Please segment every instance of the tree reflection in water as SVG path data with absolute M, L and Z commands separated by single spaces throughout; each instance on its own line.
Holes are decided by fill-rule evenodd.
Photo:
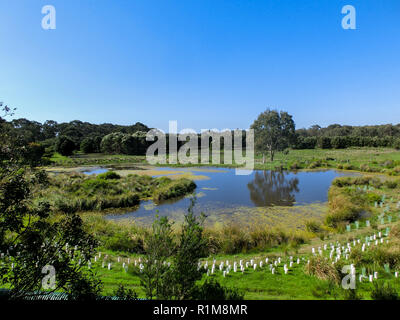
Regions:
M 298 178 L 288 178 L 284 172 L 272 171 L 256 171 L 253 179 L 247 186 L 250 192 L 250 200 L 258 207 L 277 205 L 286 206 L 293 206 L 295 202 L 295 193 L 299 192 L 298 186 L 299 182 Z

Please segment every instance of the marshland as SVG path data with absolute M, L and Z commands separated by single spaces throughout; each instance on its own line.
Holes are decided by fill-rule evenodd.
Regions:
M 220 164 L 185 165 L 173 164 L 150 165 L 143 154 L 146 144 L 143 134 L 135 134 L 123 153 L 113 144 L 104 142 L 111 138 L 107 134 L 101 139 L 87 139 L 82 135 L 76 142 L 61 132 L 55 137 L 38 137 L 25 142 L 31 152 L 23 154 L 18 162 L 21 179 L 28 181 L 31 186 L 24 201 L 34 221 L 38 216 L 34 212 L 45 205 L 47 213 L 44 218 L 49 225 L 64 223 L 73 217 L 80 222 L 78 229 L 93 241 L 88 252 L 83 257 L 78 244 L 72 252 L 67 249 L 70 244 L 64 243 L 63 248 L 85 276 L 98 281 L 93 290 L 100 296 L 119 296 L 124 299 L 145 298 L 177 298 L 176 293 L 167 292 L 161 280 L 159 291 L 149 288 L 145 279 L 154 276 L 154 272 L 162 272 L 173 278 L 168 272 L 194 272 L 193 291 L 183 293 L 189 298 L 260 299 L 371 299 L 384 295 L 395 296 L 400 284 L 398 277 L 400 258 L 398 239 L 400 216 L 400 156 L 397 137 L 363 139 L 375 146 L 340 146 L 333 144 L 334 138 L 302 138 L 302 130 L 297 130 L 285 148 L 276 149 L 273 159 L 266 157 L 266 151 L 257 146 L 254 170 L 247 175 L 237 175 L 235 169 L 241 167 L 233 163 L 228 165 Z M 23 140 L 33 124 L 26 119 L 21 127 L 21 119 L 3 123 L 4 131 L 16 148 L 25 148 Z M 355 266 L 357 289 L 349 291 L 342 288 L 341 281 L 345 275 L 343 265 Z M 195 271 L 176 271 L 190 263 L 182 257 L 182 249 L 190 260 Z M 164 264 L 146 265 L 151 257 L 158 257 Z M 307 149 L 301 149 L 304 140 L 316 142 Z M 66 284 L 57 288 L 57 292 L 70 290 Z M 8 231 L 4 239 L 9 242 L 14 232 Z M 70 150 L 62 140 L 71 140 Z M 23 217 L 22 224 L 28 228 L 29 222 Z M 344 136 L 342 140 L 351 141 L 357 139 Z M 12 288 L 12 283 L 4 283 L 4 288 Z M 3 263 L 8 260 L 3 248 Z M 190 248 L 181 248 L 186 240 Z
M 203 300 L 400 300 L 400 154 L 398 32 L 399 1 L 354 1 L 346 6 L 340 1 L 208 1 L 117 1 L 58 1 L 44 6 L 37 0 L 22 0 L 0 3 L 0 35 L 4 49 L 0 51 L 0 109 L 0 300 L 68 300 L 72 301 Z

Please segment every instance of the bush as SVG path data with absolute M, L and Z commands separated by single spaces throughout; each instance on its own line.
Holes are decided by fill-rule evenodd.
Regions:
M 353 222 L 358 219 L 361 213 L 367 209 L 367 198 L 364 193 L 353 189 L 348 188 L 341 188 L 334 185 L 329 189 L 328 195 L 329 209 L 329 213 L 325 219 L 325 223 L 330 227 L 336 228 L 341 224 L 346 223 Z
M 384 183 L 384 185 L 388 188 L 393 189 L 397 188 L 398 184 L 398 182 L 393 180 L 386 180 Z
M 378 281 L 374 283 L 374 288 L 372 292 L 371 293 L 371 298 L 374 300 L 398 300 L 398 294 L 396 290 L 392 287 L 391 287 L 390 283 L 385 283 L 381 281 Z
M 140 253 L 144 252 L 144 248 L 143 239 L 139 237 L 130 235 L 128 232 L 119 232 L 112 236 L 108 237 L 104 244 L 105 248 L 113 251 L 117 251 L 130 252 Z
M 178 197 L 183 196 L 195 190 L 196 185 L 193 181 L 184 178 L 173 181 L 166 185 L 158 188 L 154 191 L 153 196 L 153 200 L 157 203 L 173 198 L 177 198 Z
M 399 138 L 395 140 L 393 144 L 393 146 L 396 150 L 400 150 L 400 138 Z
M 207 279 L 203 284 L 199 286 L 196 295 L 196 299 L 203 300 L 244 300 L 244 294 L 237 289 L 233 289 L 222 286 L 221 284 L 214 279 Z
M 334 149 L 342 149 L 347 147 L 347 142 L 345 137 L 336 136 L 331 139 L 331 144 Z
M 317 142 L 317 147 L 323 149 L 331 149 L 332 147 L 331 142 L 331 138 L 327 137 L 318 137 Z
M 313 169 L 318 168 L 322 166 L 322 164 L 320 160 L 316 160 L 318 161 L 314 161 L 310 163 L 308 167 L 309 169 Z
M 305 267 L 305 272 L 310 275 L 313 275 L 322 280 L 327 280 L 337 284 L 341 283 L 340 282 L 340 277 L 339 272 L 335 269 L 337 268 L 333 267 L 329 261 L 322 257 L 312 257 L 309 262 Z
M 306 221 L 305 224 L 306 230 L 313 233 L 318 233 L 322 231 L 322 227 L 320 223 L 313 220 L 308 220 L 310 221 Z
M 98 179 L 113 180 L 120 179 L 121 177 L 120 175 L 115 172 L 111 171 L 106 172 L 101 174 L 98 174 L 96 178 Z

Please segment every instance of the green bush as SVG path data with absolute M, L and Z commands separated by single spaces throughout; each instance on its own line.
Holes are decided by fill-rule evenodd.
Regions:
M 127 252 L 144 253 L 144 248 L 143 239 L 139 237 L 134 237 L 127 232 L 119 232 L 114 235 L 107 238 L 104 244 L 104 248 L 114 251 L 120 251 Z
M 312 220 L 310 220 L 305 222 L 305 226 L 307 231 L 311 232 L 316 234 L 322 231 L 322 227 L 320 223 L 316 221 Z
M 398 184 L 398 182 L 393 180 L 386 180 L 384 183 L 384 185 L 388 188 L 393 189 L 397 188 Z
M 393 144 L 393 146 L 396 150 L 400 150 L 400 138 L 399 138 L 395 140 Z
M 153 200 L 158 203 L 169 199 L 183 196 L 195 190 L 196 185 L 193 181 L 183 178 L 185 179 L 180 179 L 173 181 L 168 184 L 158 188 L 154 190 L 153 196 Z
M 214 279 L 211 278 L 206 280 L 203 284 L 198 287 L 196 294 L 196 299 L 203 300 L 244 300 L 244 294 L 235 288 L 231 289 L 223 286 L 218 282 Z
M 385 283 L 381 281 L 378 281 L 374 283 L 374 288 L 372 292 L 371 293 L 371 298 L 374 300 L 398 300 L 398 294 L 396 290 L 389 284 L 391 283 Z
M 120 175 L 115 172 L 111 171 L 107 171 L 109 172 L 102 173 L 97 175 L 97 179 L 101 179 L 110 180 L 120 179 L 121 177 Z

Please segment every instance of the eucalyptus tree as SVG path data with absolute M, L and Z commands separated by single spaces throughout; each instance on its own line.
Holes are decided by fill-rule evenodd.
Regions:
M 264 158 L 264 153 L 268 152 L 270 156 L 270 160 L 273 162 L 276 151 L 282 150 L 291 145 L 294 141 L 296 136 L 295 133 L 295 124 L 291 116 L 287 112 L 267 109 L 267 110 L 260 114 L 251 127 L 254 131 L 255 137 L 255 147 L 263 153 L 263 160 Z

